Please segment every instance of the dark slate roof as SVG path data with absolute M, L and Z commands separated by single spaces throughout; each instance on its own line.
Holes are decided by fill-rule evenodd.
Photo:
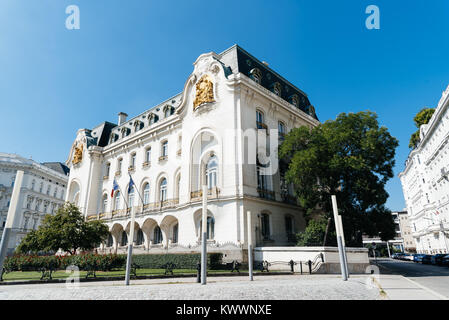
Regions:
M 47 167 L 64 175 L 69 175 L 70 169 L 64 164 L 60 162 L 45 162 L 41 164 Z
M 91 137 L 93 140 L 90 145 L 96 145 L 102 147 L 106 146 L 108 144 L 110 135 L 113 128 L 117 127 L 117 125 L 113 123 L 106 121 L 94 128 L 91 132 Z
M 246 76 L 251 77 L 251 71 L 255 68 L 259 69 L 262 75 L 262 77 L 260 85 L 273 92 L 274 83 L 278 82 L 281 87 L 281 98 L 290 103 L 292 103 L 292 96 L 296 94 L 298 97 L 299 109 L 312 116 L 318 120 L 317 115 L 308 111 L 311 104 L 306 94 L 301 90 L 292 84 L 269 67 L 243 49 L 239 45 L 235 45 L 219 54 L 221 62 L 230 68 L 234 74 L 239 73 L 245 74 Z

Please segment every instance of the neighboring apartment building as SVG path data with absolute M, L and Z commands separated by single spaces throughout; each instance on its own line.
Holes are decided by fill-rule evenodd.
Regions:
M 37 228 L 46 214 L 53 214 L 60 207 L 64 204 L 65 193 L 67 186 L 69 170 L 64 164 L 55 162 L 45 163 L 41 164 L 30 159 L 26 159 L 16 154 L 0 153 L 0 235 L 5 225 L 17 171 L 22 170 L 24 172 L 18 205 L 8 247 L 8 252 L 13 251 L 28 232 Z
M 409 219 L 407 211 L 402 211 L 398 212 L 392 212 L 392 213 L 396 226 L 397 233 L 399 227 L 399 232 L 398 236 L 402 241 L 402 247 L 403 251 L 410 253 L 416 252 L 416 246 L 415 241 L 412 234 L 412 230 L 410 226 Z
M 136 213 L 135 251 L 150 252 L 184 251 L 197 249 L 201 239 L 202 185 L 206 183 L 208 190 L 208 207 L 207 230 L 209 250 L 241 251 L 247 238 L 247 212 L 251 211 L 255 244 L 260 246 L 294 244 L 292 235 L 306 226 L 303 215 L 296 203 L 291 186 L 285 183 L 283 165 L 278 171 L 278 164 L 270 158 L 268 166 L 263 154 L 277 155 L 277 145 L 292 128 L 303 126 L 313 127 L 320 124 L 306 94 L 236 44 L 219 55 L 212 52 L 200 55 L 194 63 L 194 71 L 186 81 L 182 92 L 128 120 L 125 113 L 119 113 L 118 125 L 106 121 L 93 129 L 80 129 L 72 146 L 67 163 L 70 168 L 69 187 L 66 199 L 77 204 L 88 219 L 101 219 L 110 227 L 109 240 L 100 247 L 107 252 L 124 250 L 128 241 L 131 207 Z M 128 189 L 129 174 L 136 185 Z M 114 179 L 119 187 L 112 193 Z M 263 147 L 256 149 L 256 141 Z
M 416 249 L 410 226 L 408 220 L 408 216 L 406 211 L 401 211 L 399 212 L 393 212 L 391 213 L 395 226 L 395 234 L 394 239 L 389 240 L 388 243 L 390 247 L 394 247 L 396 250 L 400 250 L 402 252 L 415 252 Z M 365 245 L 374 243 L 386 245 L 386 242 L 381 240 L 380 237 L 369 237 L 365 235 L 363 238 L 363 242 Z
M 449 85 L 444 92 L 433 115 L 428 124 L 420 126 L 420 142 L 409 154 L 404 171 L 399 174 L 401 181 L 413 236 L 416 242 L 417 253 L 449 253 L 449 144 Z

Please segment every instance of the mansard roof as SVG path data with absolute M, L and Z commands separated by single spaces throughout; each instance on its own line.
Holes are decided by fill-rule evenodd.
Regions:
M 286 101 L 296 106 L 297 108 L 318 120 L 314 110 L 306 94 L 301 90 L 281 76 L 267 65 L 259 60 L 237 45 L 234 45 L 216 56 L 220 57 L 217 62 L 222 63 L 226 78 L 233 74 L 241 73 L 248 77 L 252 78 L 252 72 L 257 69 L 257 73 L 261 75 L 259 84 L 270 91 L 274 91 L 275 87 L 279 92 L 279 96 Z M 121 128 L 133 126 L 134 121 L 146 119 L 152 114 L 156 114 L 161 120 L 163 117 L 164 107 L 168 105 L 176 108 L 180 104 L 182 96 L 181 92 L 157 105 L 152 107 L 135 117 L 126 121 L 124 124 L 119 125 L 109 122 L 104 122 L 98 126 L 91 130 L 87 130 L 87 147 L 94 145 L 102 147 L 116 141 L 121 133 Z
M 298 98 L 298 108 L 308 114 L 310 114 L 318 121 L 317 115 L 313 113 L 311 114 L 309 109 L 311 104 L 307 96 L 304 92 L 288 81 L 267 65 L 256 58 L 236 44 L 219 54 L 221 62 L 228 66 L 234 74 L 241 73 L 251 78 L 251 71 L 255 69 L 259 70 L 261 74 L 260 85 L 269 90 L 272 91 L 274 86 L 278 83 L 281 90 L 280 97 L 290 103 L 292 103 L 292 98 L 295 94 Z

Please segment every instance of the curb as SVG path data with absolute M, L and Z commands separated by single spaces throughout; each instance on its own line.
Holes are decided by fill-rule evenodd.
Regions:
M 61 283 L 65 283 L 67 279 L 54 279 L 50 280 L 38 280 L 8 281 L 4 281 L 0 282 L 0 286 L 5 285 L 12 285 L 45 284 Z M 151 275 L 131 276 L 129 280 L 163 279 L 182 278 L 195 278 L 198 276 L 195 274 L 177 274 L 175 275 Z M 79 282 L 92 282 L 115 281 L 124 281 L 126 276 L 118 276 L 116 277 L 109 277 L 87 278 L 79 278 Z M 217 273 L 207 274 L 207 277 L 209 277 L 249 276 L 248 272 L 242 272 L 238 273 Z M 255 273 L 254 272 L 254 276 L 287 275 L 296 275 L 289 272 L 271 272 Z

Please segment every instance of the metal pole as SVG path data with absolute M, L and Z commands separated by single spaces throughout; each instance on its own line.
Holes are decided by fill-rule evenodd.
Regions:
M 337 236 L 337 240 L 339 253 L 341 269 L 342 277 L 343 281 L 347 281 L 347 275 L 346 271 L 344 255 L 343 250 L 342 240 L 340 232 L 339 224 L 338 211 L 337 206 L 336 197 L 337 196 L 333 195 L 331 197 L 332 201 L 333 209 L 334 220 L 336 229 Z
M 7 219 L 5 224 L 0 245 L 0 274 L 3 270 L 3 265 L 6 254 L 8 249 L 8 245 L 11 231 L 12 230 L 18 205 L 24 172 L 25 171 L 17 170 L 16 176 L 13 190 L 7 215 Z
M 207 196 L 208 190 L 206 185 L 203 185 L 202 191 L 203 195 L 202 222 L 202 237 L 201 266 L 201 283 L 202 285 L 206 285 L 206 281 L 207 257 Z
M 346 249 L 344 234 L 343 224 L 342 223 L 342 219 L 341 215 L 338 215 L 338 220 L 340 232 L 340 236 L 342 237 L 342 244 L 343 250 L 344 264 L 346 272 L 347 277 L 349 278 L 349 273 L 347 260 Z
M 128 240 L 128 244 L 127 263 L 126 268 L 125 285 L 129 285 L 130 276 L 130 272 L 132 259 L 132 254 L 134 237 L 135 217 L 134 205 L 133 207 L 132 205 L 131 212 L 131 218 L 130 231 L 130 235 Z
M 251 212 L 249 211 L 247 211 L 247 220 L 248 228 L 247 226 L 248 234 L 248 262 L 249 276 L 249 280 L 252 281 L 253 281 L 253 263 L 252 244 L 252 225 Z

